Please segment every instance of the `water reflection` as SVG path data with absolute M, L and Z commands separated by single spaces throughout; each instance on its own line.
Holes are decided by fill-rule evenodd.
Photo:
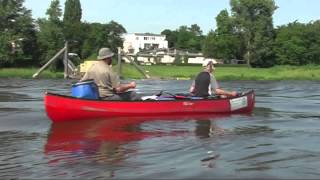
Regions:
M 139 151 L 139 141 L 152 138 L 160 138 L 166 136 L 183 136 L 190 135 L 200 138 L 209 138 L 211 132 L 219 127 L 213 122 L 223 116 L 201 115 L 195 116 L 170 116 L 151 118 L 153 117 L 133 117 L 127 118 L 123 117 L 119 117 L 106 120 L 86 120 L 77 122 L 55 123 L 52 124 L 44 149 L 45 154 L 49 159 L 49 164 L 54 165 L 59 165 L 72 162 L 73 163 L 86 159 L 86 161 L 97 163 L 101 163 L 105 165 L 120 166 L 126 166 L 125 160 Z M 193 131 L 186 127 L 169 129 L 165 126 L 170 122 L 184 121 L 186 120 L 194 122 L 196 125 Z M 149 129 L 142 125 L 145 123 L 158 123 L 165 122 L 163 127 L 149 128 Z
M 207 119 L 198 119 L 196 120 L 196 124 L 195 133 L 198 138 L 200 138 L 200 139 L 213 137 L 228 134 L 226 133 L 231 133 L 231 130 L 222 128 L 218 125 L 217 121 L 218 119 L 223 117 L 219 117 Z
M 80 168 L 75 168 L 76 164 L 87 163 L 92 164 L 92 168 L 99 169 L 97 166 L 102 165 L 108 167 L 108 176 L 113 177 L 115 173 L 114 167 L 120 166 L 124 166 L 123 163 L 129 156 L 128 155 L 137 151 L 136 146 L 127 146 L 130 142 L 134 142 L 156 134 L 153 132 L 143 132 L 139 126 L 145 119 L 114 118 L 107 120 L 88 120 L 76 122 L 56 123 L 52 124 L 44 149 L 45 156 L 49 157 L 49 165 L 55 167 L 73 164 L 73 168 L 68 168 L 67 172 L 76 171 Z M 95 170 L 88 168 L 89 173 Z M 67 177 L 64 175 L 60 175 L 57 177 Z M 87 177 L 84 175 L 77 175 L 80 177 Z
M 141 119 L 128 120 L 127 118 L 116 118 L 108 120 L 96 120 L 80 121 L 76 123 L 72 122 L 60 123 L 53 123 L 45 146 L 45 153 L 48 154 L 53 153 L 53 154 L 62 152 L 75 154 L 89 157 L 93 155 L 96 155 L 98 161 L 106 157 L 111 160 L 117 157 L 112 156 L 119 154 L 121 145 L 131 141 L 137 141 L 142 139 L 148 136 L 154 135 L 154 132 L 142 132 L 138 125 L 145 120 Z M 108 153 L 108 156 L 102 156 Z
M 209 120 L 198 120 L 196 121 L 195 134 L 200 138 L 209 138 L 210 136 L 209 131 L 210 133 L 211 125 L 211 121 Z

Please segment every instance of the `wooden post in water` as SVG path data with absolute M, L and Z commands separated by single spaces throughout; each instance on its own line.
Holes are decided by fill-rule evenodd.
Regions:
M 68 71 L 68 41 L 66 41 L 65 44 L 65 48 L 63 61 L 64 65 L 64 77 L 66 80 L 69 76 Z
M 131 63 L 132 64 L 133 64 L 138 71 L 145 76 L 145 78 L 149 79 L 150 77 L 145 71 L 134 62 L 135 61 L 131 59 L 131 57 L 125 54 L 124 55 Z
M 121 76 L 122 72 L 122 68 L 121 55 L 122 51 L 121 47 L 118 47 L 118 71 L 119 77 L 123 77 Z
M 54 61 L 66 50 L 66 47 L 65 47 L 62 49 L 52 58 L 44 65 L 33 75 L 33 78 L 37 78 L 41 72 L 45 70 L 45 68 L 46 68 Z
M 68 59 L 68 43 L 66 40 L 64 48 L 62 49 L 52 58 L 43 66 L 33 75 L 33 78 L 37 78 L 41 72 L 45 70 L 45 68 L 46 68 L 54 61 L 64 53 L 63 57 L 64 71 L 64 77 L 65 79 L 70 78 L 76 78 L 78 72 L 76 67 L 72 62 L 72 61 Z

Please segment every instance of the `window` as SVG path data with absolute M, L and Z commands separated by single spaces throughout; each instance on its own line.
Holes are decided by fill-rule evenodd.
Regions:
M 159 44 L 152 44 L 152 49 L 158 49 L 159 48 Z
M 139 37 L 136 37 L 136 40 L 139 40 Z
M 144 37 L 144 40 L 149 40 L 149 38 L 148 37 Z
M 145 44 L 144 45 L 144 49 L 150 49 L 151 48 L 151 44 L 147 43 Z

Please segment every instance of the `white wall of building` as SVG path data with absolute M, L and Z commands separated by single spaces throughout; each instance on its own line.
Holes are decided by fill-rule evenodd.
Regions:
M 161 58 L 161 63 L 173 63 L 175 59 L 176 58 L 168 55 L 164 55 L 162 59 Z
M 149 34 L 138 33 L 134 33 L 132 34 L 127 34 L 123 35 L 124 40 L 123 45 L 123 50 L 128 53 L 129 51 L 130 53 L 130 49 L 134 49 L 132 53 L 136 54 L 141 49 L 147 49 L 153 47 L 156 49 L 168 48 L 168 42 L 165 35 Z
M 202 64 L 205 58 L 203 57 L 196 57 L 192 58 L 188 58 L 188 64 Z

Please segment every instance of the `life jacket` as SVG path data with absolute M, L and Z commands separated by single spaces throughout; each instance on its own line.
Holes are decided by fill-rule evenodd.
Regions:
M 209 93 L 210 78 L 210 74 L 207 72 L 202 72 L 198 74 L 195 80 L 195 96 L 202 97 L 208 97 L 209 95 L 208 91 Z

